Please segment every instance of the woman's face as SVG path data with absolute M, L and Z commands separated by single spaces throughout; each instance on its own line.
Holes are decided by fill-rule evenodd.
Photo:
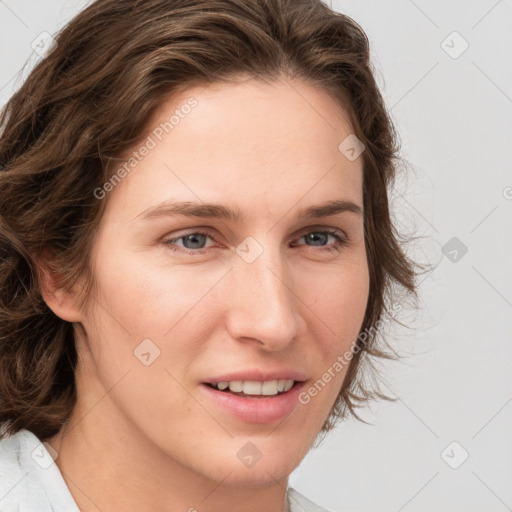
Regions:
M 133 148 L 131 168 L 117 174 L 123 178 L 101 200 L 109 201 L 95 241 L 92 261 L 97 287 L 81 320 L 85 333 L 77 341 L 82 364 L 77 374 L 78 404 L 93 404 L 92 391 L 106 397 L 95 420 L 105 434 L 112 431 L 135 449 L 141 446 L 206 478 L 241 485 L 261 485 L 286 478 L 308 451 L 330 412 L 341 387 L 347 367 L 336 363 L 352 347 L 361 327 L 368 299 L 369 279 L 365 248 L 362 207 L 362 158 L 346 158 L 338 146 L 353 132 L 342 110 L 323 90 L 301 83 L 249 81 L 188 89 L 161 105 L 140 145 Z M 216 382 L 228 382 L 233 391 L 212 388 Z M 287 379 L 297 382 L 289 391 L 276 393 L 289 385 Z M 340 208 L 324 209 L 338 201 Z M 240 389 L 252 397 L 241 396 Z

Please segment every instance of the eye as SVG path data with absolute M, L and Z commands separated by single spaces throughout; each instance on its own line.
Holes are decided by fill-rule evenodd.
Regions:
M 209 238 L 213 240 L 210 234 L 205 232 L 192 232 L 175 238 L 164 240 L 164 243 L 170 246 L 181 246 L 176 242 L 183 241 L 183 245 L 181 247 L 185 249 L 191 250 L 193 252 L 205 252 L 200 249 L 204 249 L 206 241 Z M 180 249 L 172 247 L 175 251 Z
M 322 229 L 307 232 L 290 245 L 293 247 L 300 245 L 307 245 L 310 247 L 318 247 L 322 250 L 335 250 L 339 251 L 340 247 L 348 244 L 348 238 L 344 233 L 337 230 L 327 229 Z M 186 252 L 191 255 L 194 254 L 201 254 L 205 253 L 208 246 L 206 246 L 208 239 L 214 241 L 212 235 L 206 232 L 199 231 L 195 231 L 176 237 L 164 240 L 163 243 L 167 245 L 174 251 L 181 251 Z M 329 238 L 333 238 L 335 243 L 329 243 Z M 304 238 L 305 243 L 297 243 Z
M 339 250 L 339 247 L 348 244 L 348 237 L 341 232 L 336 230 L 324 229 L 322 230 L 311 231 L 299 238 L 299 240 L 303 239 L 307 242 L 305 245 L 316 246 L 329 250 Z M 329 237 L 334 238 L 335 242 L 332 244 L 328 244 Z M 292 245 L 304 245 L 295 243 Z M 312 244 L 308 244 L 309 241 Z

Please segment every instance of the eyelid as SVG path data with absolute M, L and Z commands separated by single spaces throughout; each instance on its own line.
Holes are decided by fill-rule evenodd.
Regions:
M 300 239 L 310 233 L 325 233 L 332 236 L 336 239 L 335 243 L 329 244 L 325 246 L 318 246 L 321 251 L 321 249 L 327 249 L 325 250 L 334 249 L 339 250 L 340 247 L 346 246 L 349 244 L 350 240 L 348 236 L 344 231 L 337 228 L 324 227 L 322 228 L 316 228 L 308 229 L 301 234 L 295 239 Z M 299 245 L 307 245 L 305 244 L 298 244 L 294 243 L 294 246 Z M 307 246 L 313 248 L 317 246 Z
M 326 233 L 338 238 L 335 243 L 329 244 L 325 246 L 317 246 L 321 249 L 333 248 L 339 246 L 347 245 L 350 241 L 349 237 L 343 229 L 327 226 L 313 225 L 315 226 L 308 226 L 300 230 L 294 237 L 294 246 L 307 244 L 297 244 L 296 241 L 310 233 Z M 208 230 L 211 228 L 204 228 L 198 227 L 196 228 L 190 228 L 186 231 L 168 238 L 165 236 L 162 242 L 171 246 L 178 240 L 194 234 L 204 235 L 210 238 L 213 242 L 217 242 L 216 237 Z M 198 253 L 212 247 L 212 246 L 195 249 L 190 249 L 180 246 L 175 247 L 181 247 L 184 251 L 188 251 Z M 313 248 L 316 246 L 308 246 Z
M 176 242 L 176 241 L 191 235 L 195 234 L 204 235 L 208 237 L 212 240 L 216 242 L 215 236 L 211 233 L 201 228 L 195 228 L 197 229 L 192 229 L 188 231 L 181 234 L 175 235 L 171 237 L 164 237 L 163 240 L 164 243 Z M 201 250 L 200 248 L 196 250 Z
M 312 226 L 308 226 L 300 230 L 296 236 L 301 237 L 311 232 L 327 232 L 339 234 L 342 237 L 348 239 L 347 233 L 342 229 L 337 227 L 317 225 Z
M 214 233 L 219 231 L 213 226 L 207 226 L 195 225 L 190 227 L 185 227 L 168 232 L 167 231 L 163 238 L 172 238 L 174 239 L 183 237 L 191 234 L 200 233 L 208 234 L 209 236 L 213 236 Z

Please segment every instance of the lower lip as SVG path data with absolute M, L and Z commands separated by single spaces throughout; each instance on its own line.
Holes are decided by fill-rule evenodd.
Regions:
M 201 384 L 201 388 L 212 401 L 223 410 L 247 423 L 262 424 L 266 424 L 281 420 L 291 414 L 294 410 L 298 402 L 298 396 L 305 382 L 297 382 L 290 390 L 285 393 L 271 396 L 267 398 L 251 398 L 241 397 L 233 394 L 215 389 L 205 384 Z

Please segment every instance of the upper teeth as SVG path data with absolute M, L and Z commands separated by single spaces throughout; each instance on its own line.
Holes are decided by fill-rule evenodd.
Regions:
M 227 389 L 229 386 L 229 390 L 235 392 L 243 392 L 244 394 L 255 395 L 275 395 L 279 392 L 287 392 L 293 385 L 295 380 L 287 379 L 281 379 L 277 380 L 267 381 L 262 382 L 256 381 L 239 381 L 219 382 L 215 384 L 218 389 L 223 390 Z

